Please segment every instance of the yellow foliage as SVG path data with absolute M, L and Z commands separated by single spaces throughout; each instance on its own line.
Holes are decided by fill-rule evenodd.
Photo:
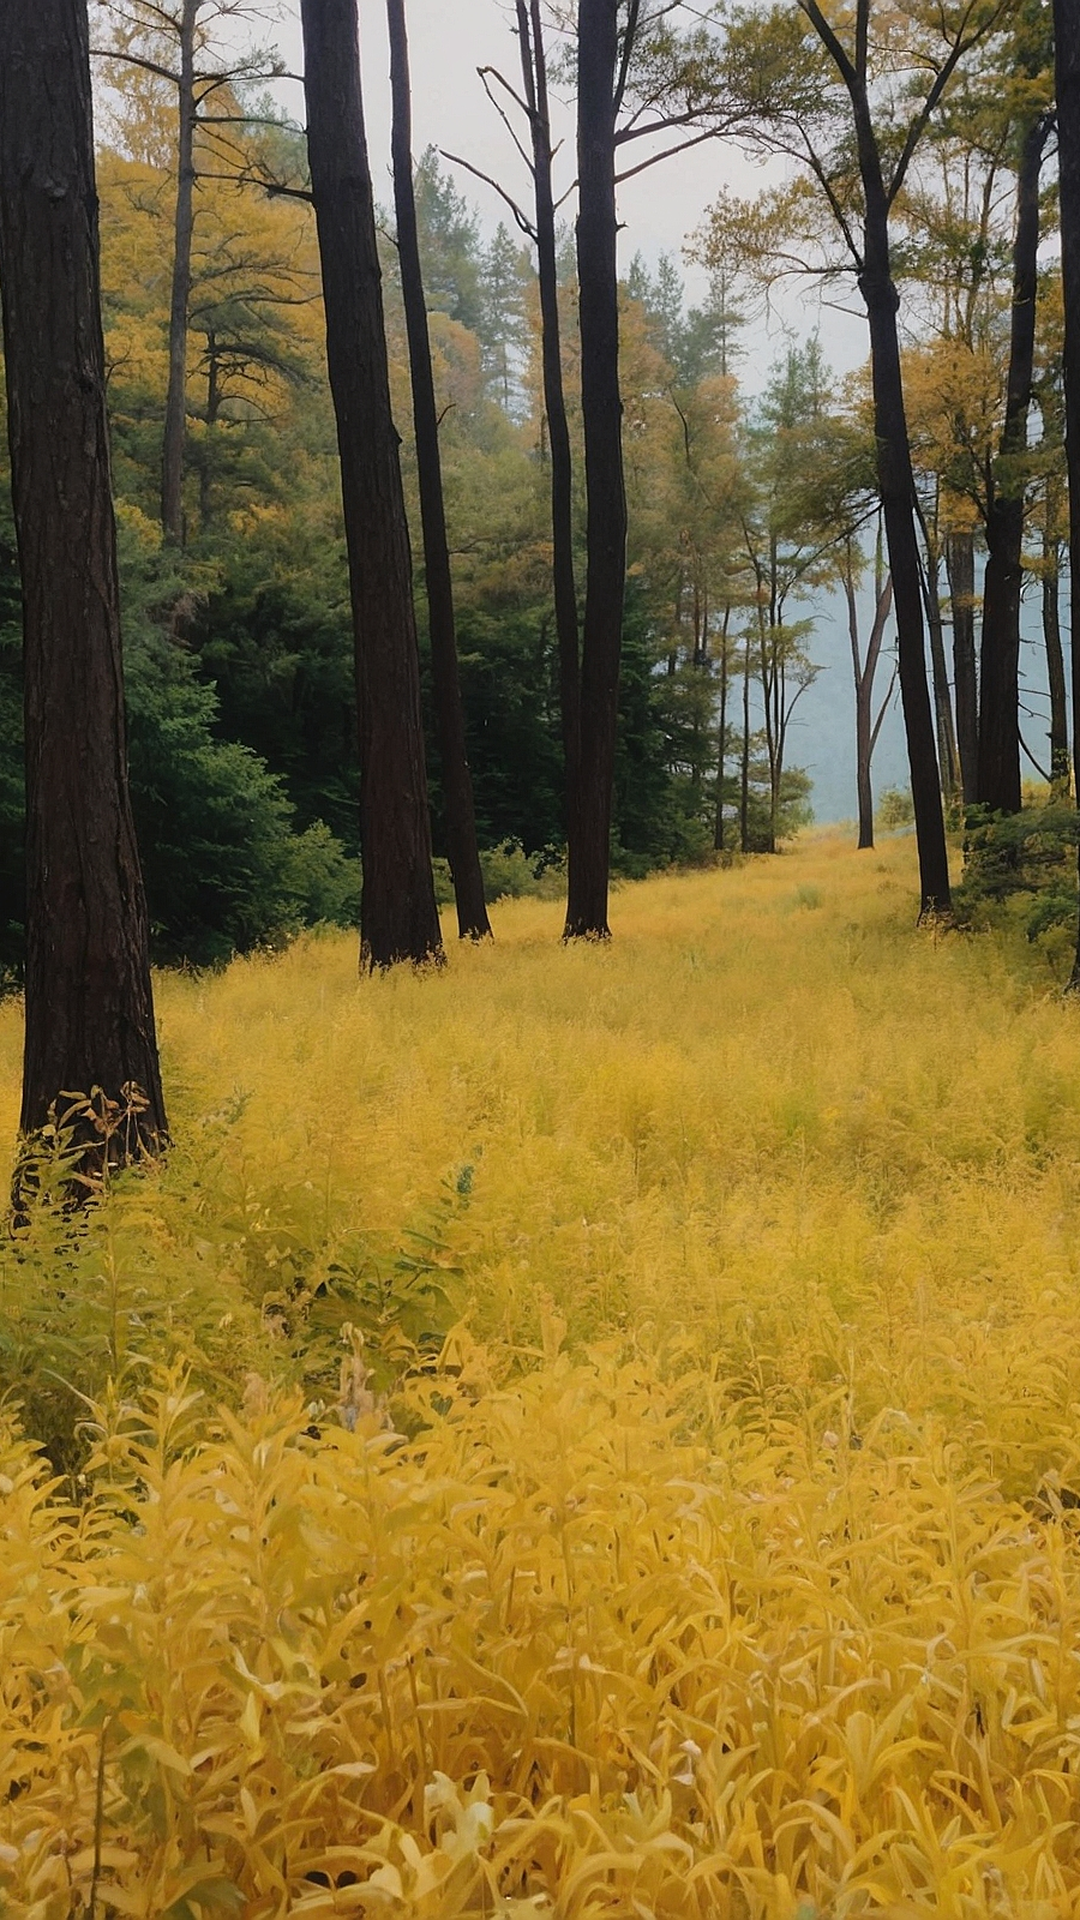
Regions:
M 88 1416 L 91 1456 L 74 1504 L 14 1428 L 0 1435 L 0 1910 L 18 1920 L 71 1915 L 373 1915 L 428 1920 L 499 1914 L 769 1920 L 924 1912 L 1046 1920 L 1080 1911 L 1080 1540 L 1080 1314 L 1077 1297 L 1080 1014 L 996 939 L 915 935 L 912 843 L 857 856 L 835 839 L 807 839 L 791 857 L 622 890 L 610 950 L 559 948 L 557 903 L 504 903 L 490 951 L 454 950 L 444 975 L 358 981 L 351 941 L 321 937 L 214 977 L 157 983 L 178 1150 L 172 1166 L 110 1203 L 147 1273 L 188 1257 L 256 1300 L 285 1268 L 325 1269 L 351 1235 L 393 1250 L 449 1181 L 440 1252 L 463 1319 L 437 1359 L 409 1370 L 383 1411 L 346 1328 L 341 1421 L 264 1377 L 218 1411 L 179 1365 L 111 1394 Z M 12 1007 L 0 1009 L 0 1130 L 14 1128 L 18 1031 Z

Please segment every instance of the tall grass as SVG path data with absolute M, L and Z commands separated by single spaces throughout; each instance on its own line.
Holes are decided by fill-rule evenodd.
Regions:
M 0 1262 L 0 1375 L 63 1478 L 54 1481 L 12 1424 L 0 1484 L 0 1881 L 12 1915 L 199 1914 L 622 1915 L 1074 1914 L 1080 1904 L 1080 1553 L 1079 1018 L 1040 959 L 996 939 L 916 935 L 911 843 L 866 855 L 817 837 L 780 860 L 622 889 L 610 949 L 561 949 L 557 902 L 505 902 L 491 949 L 455 948 L 444 974 L 358 981 L 352 941 L 333 935 L 207 978 L 163 978 L 157 992 L 177 1151 L 157 1176 L 124 1187 L 80 1234 L 46 1221 Z M 17 1022 L 0 1008 L 0 1138 L 15 1125 Z

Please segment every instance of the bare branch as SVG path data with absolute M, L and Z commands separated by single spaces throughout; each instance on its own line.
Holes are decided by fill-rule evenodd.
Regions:
M 616 175 L 616 184 L 621 184 L 660 162 L 697 146 L 708 140 L 720 137 L 717 131 L 711 129 L 654 155 L 635 166 Z
M 512 213 L 520 230 L 535 243 L 537 239 L 536 229 L 514 200 L 498 182 L 462 157 L 453 154 L 446 150 L 439 149 L 441 157 L 453 164 L 461 166 L 472 175 L 491 187 L 501 197 Z
M 149 72 L 175 86 L 180 84 L 179 76 L 170 70 L 151 60 L 128 52 L 98 48 L 90 48 L 92 56 L 110 60 L 121 61 Z
M 494 69 L 478 67 L 477 71 L 486 94 L 509 133 L 515 147 L 531 174 L 533 167 L 533 162 L 501 102 L 497 99 L 488 83 L 488 75 L 498 80 L 528 116 L 528 108 L 512 88 Z

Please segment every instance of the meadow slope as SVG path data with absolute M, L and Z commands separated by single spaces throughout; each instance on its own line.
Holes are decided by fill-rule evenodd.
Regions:
M 809 837 L 785 858 L 627 887 L 614 898 L 611 948 L 560 948 L 558 903 L 500 903 L 493 947 L 452 951 L 445 971 L 358 982 L 351 939 L 315 936 L 215 977 L 160 979 L 159 1014 L 176 1149 L 160 1173 L 121 1186 L 80 1231 L 48 1213 L 0 1255 L 0 1752 L 0 1913 L 30 1920 L 109 1912 L 155 1916 L 359 1914 L 441 1920 L 481 1914 L 807 1920 L 813 1915 L 1080 1916 L 1080 1008 L 1063 1001 L 1044 959 L 990 937 L 917 935 L 911 841 L 857 856 L 839 839 Z M 0 1143 L 12 1139 L 17 1103 L 18 1009 L 0 1006 Z

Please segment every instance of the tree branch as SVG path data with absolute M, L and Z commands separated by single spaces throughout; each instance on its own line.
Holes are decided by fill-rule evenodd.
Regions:
M 861 90 L 862 84 L 858 73 L 837 35 L 823 14 L 816 0 L 797 0 L 798 7 L 810 21 L 837 68 L 849 90 L 854 93 Z
M 509 194 L 498 182 L 462 157 L 453 154 L 446 150 L 439 149 L 441 157 L 453 164 L 459 165 L 475 177 L 491 187 L 501 197 L 512 213 L 520 230 L 536 244 L 537 238 L 536 229 Z
M 616 117 L 621 109 L 629 76 L 630 66 L 639 25 L 641 0 L 629 0 L 627 23 L 624 36 L 619 72 L 614 94 L 614 110 Z
M 666 149 L 659 153 L 616 175 L 616 184 L 621 184 L 662 161 L 695 147 L 711 139 L 721 137 L 718 131 L 711 129 L 688 140 Z
M 501 102 L 497 100 L 488 83 L 489 75 L 501 84 L 529 118 L 529 109 L 515 91 L 495 69 L 481 67 L 476 69 L 487 96 L 509 133 L 515 147 L 530 173 L 533 173 L 533 160 L 526 150 Z

